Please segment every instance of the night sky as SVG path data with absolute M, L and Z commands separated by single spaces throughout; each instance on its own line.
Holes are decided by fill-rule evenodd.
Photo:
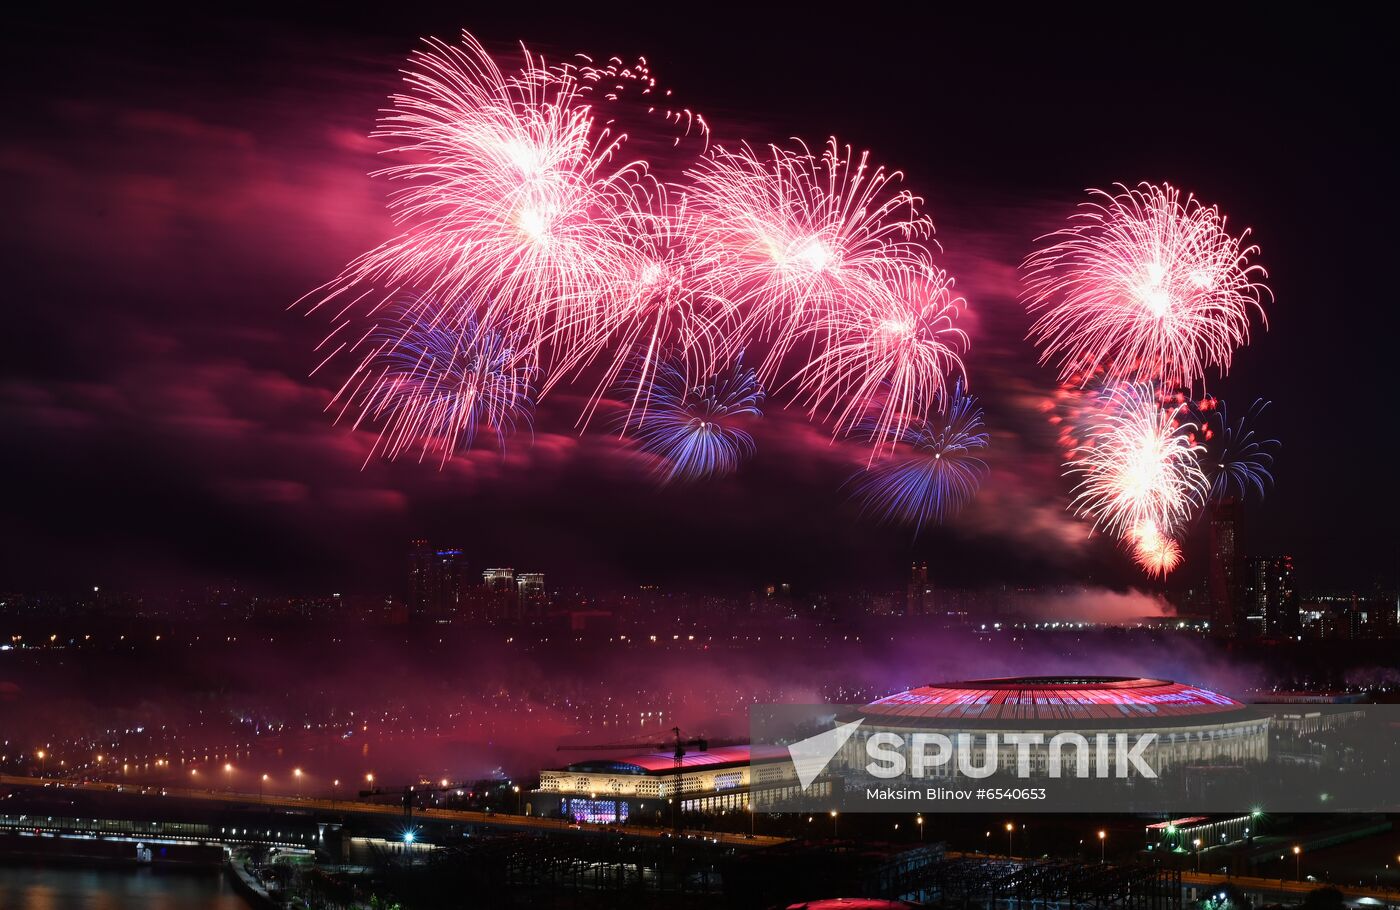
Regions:
M 220 19 L 63 11 L 60 19 L 7 23 L 0 176 L 4 189 L 5 320 L 0 335 L 0 455 L 6 498 L 0 523 L 0 590 L 197 583 L 231 577 L 285 590 L 396 588 L 408 537 L 462 546 L 473 564 L 545 570 L 558 583 L 735 587 L 777 579 L 811 587 L 898 584 L 910 559 L 928 559 L 935 578 L 951 584 L 1090 582 L 1119 587 L 1141 583 L 1129 560 L 1068 515 L 1053 432 L 1037 408 L 1054 383 L 1025 338 L 1014 269 L 1037 236 L 1070 213 L 1088 186 L 1167 180 L 1221 206 L 1234 226 L 1252 226 L 1277 299 L 1226 377 L 1208 384 L 1241 411 L 1256 396 L 1273 400 L 1264 427 L 1283 441 L 1270 500 L 1250 509 L 1249 549 L 1295 556 L 1304 586 L 1392 584 L 1397 558 L 1394 404 L 1393 149 L 1382 141 L 1394 118 L 1393 37 L 1380 23 L 1316 8 L 1294 20 L 1162 7 L 1150 20 L 1035 18 L 990 9 L 986 18 L 855 5 L 836 13 L 724 12 L 704 3 L 669 21 L 663 5 L 623 7 L 448 4 L 434 10 L 403 2 L 361 16 L 338 9 Z M 842 139 L 903 170 L 937 225 L 941 259 L 970 303 L 970 376 L 993 431 L 992 471 L 977 502 L 950 526 L 918 535 L 861 521 L 842 487 L 854 454 L 796 411 L 773 404 L 755 432 L 760 454 L 733 479 L 696 488 L 655 491 L 631 449 L 599 430 L 576 433 L 577 397 L 559 393 L 540 406 L 534 440 L 516 439 L 507 456 L 476 451 L 440 471 L 435 462 L 362 463 L 370 442 L 322 414 L 336 378 L 309 375 L 327 322 L 291 304 L 392 231 L 371 131 L 404 59 L 423 35 L 452 39 L 464 26 L 509 60 L 519 39 L 552 57 L 645 55 L 664 83 L 709 119 L 717 142 Z M 1200 575 L 1200 555 L 1189 547 L 1178 585 Z

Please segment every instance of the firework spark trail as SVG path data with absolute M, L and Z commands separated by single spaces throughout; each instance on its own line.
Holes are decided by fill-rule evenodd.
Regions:
M 1210 501 L 1218 502 L 1231 498 L 1245 499 L 1253 492 L 1262 500 L 1273 480 L 1271 471 L 1275 452 L 1280 445 L 1279 440 L 1258 435 L 1253 426 L 1270 403 L 1261 399 L 1254 401 L 1244 416 L 1231 424 L 1226 403 L 1213 397 L 1208 397 L 1193 405 L 1193 420 L 1200 427 L 1199 436 L 1204 448 L 1203 460 L 1210 485 Z
M 378 455 L 392 460 L 417 447 L 420 461 L 436 450 L 442 468 L 454 454 L 471 447 L 482 429 L 494 433 L 500 449 L 519 424 L 531 424 L 533 368 L 521 351 L 519 339 L 470 321 L 459 329 L 432 325 L 419 316 L 414 305 L 403 305 L 397 317 L 367 335 L 368 352 L 328 406 L 338 409 L 337 422 L 353 413 L 353 427 L 375 423 L 381 427 L 366 462 Z
M 854 484 L 853 498 L 861 503 L 862 513 L 878 515 L 881 520 L 922 527 L 932 522 L 942 522 L 959 512 L 975 495 L 989 468 L 979 454 L 989 446 L 989 437 L 984 428 L 983 413 L 973 397 L 965 395 L 960 381 L 954 388 L 944 413 L 932 407 L 923 419 L 905 428 L 902 441 L 908 445 L 909 454 L 889 458 L 855 475 L 850 482 Z M 882 433 L 878 417 L 867 426 L 872 435 Z
M 601 376 L 579 422 L 585 424 L 608 389 L 616 387 L 625 369 L 629 371 L 629 422 L 639 408 L 644 413 L 651 395 L 652 378 L 663 360 L 676 355 L 686 388 L 711 375 L 726 345 L 725 326 L 732 323 L 730 303 L 699 290 L 691 250 L 690 219 L 683 200 L 674 202 L 663 182 L 639 181 L 635 200 L 618 216 L 614 229 L 635 253 L 625 269 L 611 276 L 602 296 L 606 310 L 605 331 L 597 331 L 574 346 L 570 354 L 560 361 L 554 381 L 580 373 L 602 359 Z
M 942 271 L 928 265 L 920 271 L 902 270 L 888 277 L 888 292 L 875 299 L 854 300 L 824 315 L 809 332 L 815 335 L 816 356 L 795 371 L 791 380 L 815 416 L 823 412 L 838 435 L 864 424 L 873 445 L 871 461 L 903 441 L 907 429 L 936 402 L 947 401 L 947 379 L 956 376 L 965 383 L 965 373 L 961 355 L 968 343 L 967 334 L 953 324 L 966 302 L 953 294 L 953 281 Z
M 1037 318 L 1029 334 L 1042 348 L 1041 362 L 1058 360 L 1061 379 L 1104 369 L 1107 382 L 1146 381 L 1187 388 L 1204 379 L 1209 367 L 1227 371 L 1235 349 L 1248 342 L 1251 314 L 1256 313 L 1267 323 L 1261 300 L 1271 291 L 1261 282 L 1268 274 L 1250 261 L 1259 247 L 1247 244 L 1248 230 L 1237 236 L 1229 234 L 1225 218 L 1215 206 L 1206 206 L 1168 184 L 1158 186 L 1144 183 L 1134 190 L 1120 184 L 1115 195 L 1098 190 L 1066 227 L 1041 239 L 1053 242 L 1032 254 L 1025 263 L 1027 307 Z
M 394 96 L 374 135 L 391 140 L 395 163 L 374 173 L 394 183 L 390 203 L 400 234 L 352 262 L 311 307 L 333 312 L 320 366 L 366 349 L 336 403 L 375 387 L 370 369 L 389 370 L 381 361 L 429 346 L 444 350 L 454 330 L 464 344 L 508 338 L 511 366 L 541 377 L 540 396 L 561 382 L 593 382 L 578 424 L 585 427 L 609 390 L 625 385 L 631 393 L 625 427 L 642 426 L 654 395 L 666 400 L 668 383 L 690 389 L 748 350 L 760 352 L 754 384 L 791 383 L 814 417 L 835 421 L 834 436 L 853 431 L 861 415 L 882 406 L 874 454 L 895 445 L 915 416 L 943 397 L 948 377 L 963 376 L 961 357 L 967 338 L 952 323 L 964 302 L 952 296 L 952 280 L 931 265 L 932 221 L 918 211 L 920 200 L 898 185 L 902 177 L 832 139 L 819 156 L 800 143 L 794 148 L 711 150 L 705 118 L 671 102 L 644 60 L 549 64 L 524 48 L 518 70 L 503 70 L 469 33 L 456 46 L 432 39 L 409 59 L 404 90 Z M 653 175 L 650 161 L 621 162 L 622 133 L 599 112 L 607 104 L 626 120 L 666 124 L 676 139 L 698 137 L 700 160 L 676 184 Z M 381 440 L 393 458 L 414 438 L 443 432 L 418 399 L 381 390 L 371 413 L 393 426 Z M 378 325 L 388 307 L 399 341 L 381 337 Z M 408 320 L 436 340 L 418 345 L 408 339 Z M 397 401 L 408 411 L 396 420 L 387 412 Z M 662 164 L 686 160 L 673 151 Z M 662 376 L 661 362 L 678 355 Z
M 409 89 L 396 95 L 376 134 L 398 143 L 388 153 L 408 160 L 376 172 L 398 184 L 390 203 L 398 222 L 406 226 L 399 236 L 351 263 L 327 297 L 361 286 L 410 287 L 434 300 L 482 303 L 470 312 L 439 314 L 450 321 L 474 318 L 508 333 L 539 340 L 556 322 L 569 332 L 553 331 L 548 337 L 565 348 L 600 328 L 604 314 L 598 298 L 610 277 L 631 264 L 634 253 L 612 228 L 618 213 L 633 198 L 633 185 L 646 168 L 640 162 L 613 166 L 622 139 L 599 127 L 579 96 L 577 81 L 526 52 L 520 73 L 507 77 L 473 37 L 464 33 L 460 47 L 430 39 L 427 49 L 415 52 L 405 77 Z
M 577 70 L 580 94 L 602 99 L 609 102 L 618 102 L 634 95 L 646 105 L 646 114 L 658 116 L 679 132 L 671 141 L 672 147 L 679 147 L 682 141 L 692 136 L 698 137 L 701 154 L 708 149 L 710 138 L 709 126 L 703 114 L 671 103 L 672 91 L 659 85 L 645 57 L 640 57 L 631 64 L 625 64 L 621 58 L 613 57 L 602 64 L 596 64 L 588 55 L 578 54 L 577 58 L 580 62 L 573 67 L 565 67 L 561 70 L 567 74 L 572 68 Z
M 1198 462 L 1201 446 L 1191 443 L 1192 424 L 1179 420 L 1185 406 L 1164 406 L 1155 388 L 1148 384 L 1131 384 L 1108 388 L 1100 397 L 1101 412 L 1082 433 L 1082 441 L 1065 467 L 1067 475 L 1078 478 L 1070 507 L 1080 516 L 1091 519 L 1094 527 L 1125 539 L 1136 529 L 1151 527 L 1166 537 L 1183 524 L 1205 501 L 1210 486 Z
M 1197 486 L 1187 516 L 1197 508 L 1196 503 L 1217 502 L 1232 498 L 1243 499 L 1254 493 L 1262 497 L 1272 481 L 1270 470 L 1278 440 L 1260 437 L 1252 427 L 1269 402 L 1255 401 L 1244 418 L 1231 423 L 1224 401 L 1210 395 L 1194 401 L 1182 390 L 1163 397 L 1156 389 L 1140 388 L 1136 397 L 1155 400 L 1163 415 L 1158 425 L 1162 434 L 1174 432 L 1188 442 L 1208 492 L 1201 498 Z M 1043 407 L 1059 430 L 1067 461 L 1081 462 L 1084 443 L 1093 444 L 1091 432 L 1113 414 L 1114 395 L 1100 386 L 1101 375 L 1070 378 Z M 1121 542 L 1149 577 L 1165 577 L 1184 559 L 1178 537 L 1185 531 L 1186 517 L 1166 531 L 1152 518 L 1127 527 L 1121 532 Z M 1080 471 L 1102 471 L 1102 466 L 1080 465 Z M 1098 479 L 1107 485 L 1113 481 L 1105 472 Z
M 732 329 L 735 350 L 762 343 L 768 345 L 757 372 L 771 386 L 784 360 L 801 339 L 820 346 L 824 320 L 847 306 L 874 311 L 896 309 L 889 278 L 901 272 L 923 270 L 929 249 L 921 241 L 932 236 L 932 221 L 918 212 L 919 199 L 896 185 L 903 175 L 870 166 L 868 153 L 855 154 L 832 139 L 819 157 L 801 144 L 794 150 L 771 146 L 763 156 L 744 145 L 735 151 L 717 147 L 688 172 L 698 271 L 710 295 L 731 301 L 741 321 Z
M 728 373 L 716 375 L 706 384 L 692 386 L 684 371 L 673 362 L 660 362 L 645 380 L 633 376 L 628 384 L 645 383 L 651 405 L 642 413 L 623 417 L 624 428 L 631 427 L 642 450 L 658 458 L 656 478 L 663 485 L 722 477 L 733 473 L 742 461 L 752 456 L 756 446 L 750 434 L 737 424 L 743 420 L 761 417 L 765 395 L 756 373 L 738 361 Z

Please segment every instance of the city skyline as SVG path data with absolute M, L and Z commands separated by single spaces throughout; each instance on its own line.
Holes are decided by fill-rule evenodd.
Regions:
M 924 560 L 911 563 L 901 584 L 888 577 L 837 590 L 776 578 L 755 586 L 676 589 L 645 582 L 622 588 L 593 588 L 567 579 L 562 583 L 528 561 L 529 570 L 472 562 L 463 550 L 415 537 L 401 554 L 402 583 L 393 590 L 290 593 L 251 587 L 231 579 L 193 591 L 135 591 L 84 587 L 81 592 L 0 592 L 0 615 L 21 619 L 152 618 L 199 623 L 281 620 L 334 624 L 349 622 L 425 626 L 442 623 L 538 630 L 614 631 L 660 620 L 711 629 L 796 620 L 825 624 L 862 623 L 869 617 L 894 617 L 951 628 L 1030 628 L 1058 624 L 1134 628 L 1180 624 L 1219 639 L 1383 639 L 1400 635 L 1400 592 L 1388 587 L 1299 589 L 1292 557 L 1235 552 L 1234 546 L 1219 546 L 1203 575 L 1168 592 L 1111 591 L 1086 584 L 971 587 L 942 584 Z M 1229 509 L 1214 521 L 1213 538 L 1231 541 Z

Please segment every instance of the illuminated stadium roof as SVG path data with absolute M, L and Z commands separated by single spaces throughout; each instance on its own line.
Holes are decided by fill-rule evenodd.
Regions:
M 883 900 L 878 897 L 828 897 L 824 900 L 810 900 L 804 903 L 788 904 L 787 910 L 908 910 L 915 905 L 902 900 Z
M 1094 726 L 1113 726 L 1127 722 L 1135 725 L 1163 720 L 1176 724 L 1249 710 L 1242 702 L 1200 687 L 1166 680 L 1128 677 L 1080 676 L 1076 677 L 1012 677 L 931 684 L 882 698 L 860 709 L 859 714 L 880 725 L 920 724 L 946 720 L 961 726 L 1052 725 L 1072 722 Z
M 717 747 L 709 750 L 687 752 L 680 763 L 683 771 L 699 769 L 713 770 L 729 766 L 740 766 L 749 764 L 751 760 L 757 762 L 785 759 L 788 754 L 784 748 L 765 746 L 755 747 L 743 746 Z M 667 751 L 657 751 L 616 759 L 593 759 L 569 765 L 565 770 L 578 772 L 628 774 L 653 774 L 668 773 L 675 770 L 674 753 Z

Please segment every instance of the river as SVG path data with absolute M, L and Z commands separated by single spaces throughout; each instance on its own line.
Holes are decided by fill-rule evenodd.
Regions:
M 249 905 L 232 890 L 220 870 L 171 870 L 144 868 L 88 867 L 63 865 L 45 866 L 16 863 L 0 863 L 0 907 L 4 910 L 249 910 Z

